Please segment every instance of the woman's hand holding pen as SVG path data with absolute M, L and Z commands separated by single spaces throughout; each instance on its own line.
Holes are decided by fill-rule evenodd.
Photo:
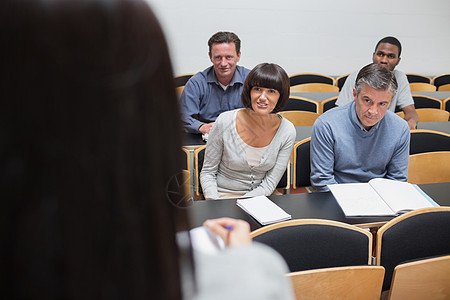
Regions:
M 223 217 L 225 218 L 220 218 L 207 220 L 202 224 L 214 233 L 220 236 L 225 242 L 226 246 L 233 246 L 246 245 L 251 244 L 252 241 L 250 235 L 250 228 L 249 224 L 245 221 L 237 219 Z

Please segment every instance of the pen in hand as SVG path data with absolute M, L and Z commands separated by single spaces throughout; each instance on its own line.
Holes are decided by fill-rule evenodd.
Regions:
M 219 235 L 224 241 L 227 246 L 237 246 L 242 245 L 251 244 L 250 230 L 250 226 L 247 222 L 242 220 L 225 217 L 222 218 L 206 220 L 203 224 L 213 232 Z
M 229 245 L 230 240 L 230 236 L 231 232 L 233 229 L 234 228 L 230 225 L 226 225 L 225 228 L 228 231 L 225 243 L 227 244 L 225 245 Z

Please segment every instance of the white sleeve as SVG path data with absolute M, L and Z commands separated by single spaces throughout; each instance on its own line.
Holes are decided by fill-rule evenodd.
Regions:
M 413 101 L 411 90 L 406 76 L 403 72 L 395 70 L 395 74 L 397 81 L 398 86 L 397 93 L 397 101 L 396 106 L 401 109 L 407 106 L 415 104 L 414 103 L 414 99 Z
M 343 106 L 348 103 L 354 101 L 353 93 L 353 89 L 355 85 L 355 81 L 358 73 L 360 71 L 358 71 L 349 75 L 346 80 L 338 96 L 336 103 L 337 106 Z
M 251 246 L 238 246 L 228 248 L 216 255 L 194 255 L 197 259 L 195 263 L 198 291 L 195 300 L 225 299 L 242 300 L 252 299 L 267 300 L 274 299 L 295 300 L 291 282 L 286 276 L 289 270 L 283 258 L 273 249 L 265 245 L 253 242 Z
M 221 161 L 224 147 L 223 132 L 223 117 L 219 115 L 210 132 L 208 138 L 204 159 L 202 170 L 200 174 L 200 179 L 203 192 L 205 199 L 218 199 L 219 197 L 217 186 L 217 173 L 219 165 Z

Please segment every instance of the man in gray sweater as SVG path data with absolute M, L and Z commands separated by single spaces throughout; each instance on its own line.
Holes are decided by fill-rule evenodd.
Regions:
M 377 64 L 370 64 L 361 69 L 356 79 L 356 84 L 353 90 L 354 101 L 347 105 L 329 110 L 318 118 L 314 124 L 311 140 L 311 183 L 318 191 L 328 191 L 328 184 L 366 182 L 373 178 L 385 178 L 402 181 L 406 181 L 408 169 L 410 133 L 407 123 L 394 113 L 388 109 L 397 89 L 397 84 L 394 73 Z

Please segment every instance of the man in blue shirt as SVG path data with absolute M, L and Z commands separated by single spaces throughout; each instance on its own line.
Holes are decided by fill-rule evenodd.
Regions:
M 236 34 L 229 32 L 217 32 L 208 41 L 210 59 L 213 65 L 205 70 L 194 75 L 187 83 L 180 98 L 180 102 L 181 114 L 184 130 L 189 133 L 197 133 L 208 134 L 218 115 L 222 112 L 242 107 L 241 98 L 241 94 L 244 82 L 250 70 L 237 65 L 240 59 L 241 54 L 240 49 L 241 42 Z
M 384 178 L 406 182 L 408 170 L 410 133 L 408 124 L 393 112 L 388 109 L 397 90 L 397 82 L 394 73 L 388 69 L 377 64 L 370 64 L 361 69 L 357 76 L 353 95 L 354 101 L 345 105 L 330 110 L 320 116 L 314 124 L 311 140 L 311 183 L 319 191 L 328 191 L 328 184 L 367 182 L 373 178 Z

